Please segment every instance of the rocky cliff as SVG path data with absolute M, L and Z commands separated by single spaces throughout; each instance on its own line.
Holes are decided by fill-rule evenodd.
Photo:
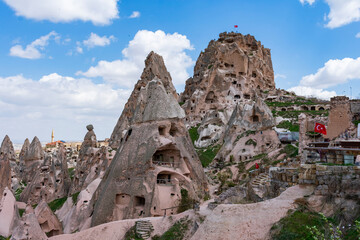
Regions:
M 196 144 L 197 147 L 205 147 L 210 145 L 218 140 L 223 132 L 224 126 L 228 121 L 237 103 L 244 99 L 251 99 L 256 95 L 261 96 L 265 92 L 275 88 L 274 75 L 271 58 L 270 49 L 266 48 L 251 35 L 243 35 L 239 33 L 221 33 L 218 40 L 211 41 L 205 51 L 201 53 L 196 63 L 194 70 L 194 76 L 186 81 L 185 91 L 181 94 L 180 99 L 183 108 L 187 114 L 186 123 L 191 126 L 195 126 L 200 124 L 200 129 L 206 134 Z
M 172 83 L 172 79 L 169 72 L 167 70 L 163 58 L 159 55 L 153 52 L 150 52 L 145 61 L 145 67 L 142 74 L 140 79 L 136 84 L 132 93 L 124 107 L 123 111 L 111 135 L 109 145 L 113 148 L 118 148 L 122 139 L 124 138 L 126 131 L 133 122 L 133 115 L 135 111 L 137 104 L 137 100 L 140 94 L 142 88 L 146 86 L 148 82 L 152 80 L 156 77 L 161 81 L 165 88 L 167 93 L 170 93 L 175 99 L 179 98 Z

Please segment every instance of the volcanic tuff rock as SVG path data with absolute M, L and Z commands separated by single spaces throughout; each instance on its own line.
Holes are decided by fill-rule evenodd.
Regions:
M 63 145 L 61 144 L 57 152 L 52 153 L 46 155 L 45 159 L 37 169 L 34 169 L 35 174 L 22 193 L 21 192 L 20 198 L 22 201 L 33 204 L 37 204 L 41 200 L 48 202 L 52 201 L 56 199 L 61 198 L 67 195 L 70 187 L 70 178 L 68 174 L 66 155 L 66 151 Z
M 24 178 L 24 170 L 26 166 L 25 164 L 25 160 L 26 156 L 28 153 L 30 145 L 30 142 L 28 138 L 26 138 L 23 145 L 19 155 L 19 178 L 22 179 Z
M 98 178 L 89 184 L 85 189 L 81 191 L 76 200 L 72 196 L 67 199 L 62 208 L 57 211 L 56 210 L 56 214 L 63 225 L 64 231 L 65 234 L 69 234 L 77 231 L 81 231 L 90 227 L 92 211 L 93 208 L 90 205 L 90 200 L 92 199 L 93 195 L 100 183 L 102 179 Z
M 92 125 L 87 125 L 88 133 L 85 135 L 83 144 L 81 146 L 74 175 L 74 179 L 72 185 L 70 193 L 73 194 L 79 192 L 87 187 L 91 182 L 97 178 L 102 177 L 105 171 L 109 165 L 112 158 L 113 152 L 109 152 L 106 147 L 98 148 L 95 146 L 97 145 L 96 138 Z
M 1 145 L 0 151 L 0 196 L 2 196 L 1 193 L 2 194 L 5 188 L 11 189 L 12 183 L 12 178 L 11 180 L 12 173 L 10 161 L 11 162 L 15 161 L 15 152 L 11 140 L 10 142 L 10 138 L 6 135 Z
M 88 131 L 84 138 L 84 140 L 82 144 L 81 149 L 85 150 L 86 148 L 91 147 L 96 147 L 97 143 L 96 135 L 95 134 L 93 130 L 94 128 L 92 124 L 90 124 L 86 126 L 86 127 Z
M 46 233 L 46 235 L 50 237 L 53 236 L 57 235 L 62 234 L 62 225 L 49 207 L 45 201 L 41 201 L 37 206 L 35 209 L 35 214 L 42 230 Z
M 275 121 L 270 110 L 263 100 L 255 95 L 253 100 L 243 99 L 237 104 L 231 117 L 226 127 L 223 147 L 220 150 L 216 158 L 219 159 L 227 160 L 231 155 L 240 161 L 246 160 L 254 155 L 266 152 L 269 152 L 276 149 L 280 143 L 277 134 L 272 128 L 275 124 Z
M 15 225 L 16 226 L 13 231 L 11 238 L 11 240 L 30 240 L 28 239 L 44 240 L 48 239 L 46 235 L 42 230 L 42 229 L 39 224 L 36 216 L 33 209 L 30 205 L 28 205 L 25 210 L 25 212 L 21 220 L 18 220 Z
M 86 154 L 81 156 L 78 161 L 77 170 L 75 173 L 72 189 L 72 193 L 78 192 L 86 188 L 93 181 L 98 178 L 102 178 L 106 170 L 110 164 L 113 157 L 115 155 L 115 151 L 109 151 L 108 147 L 103 146 L 100 148 L 89 148 Z
M 217 41 L 211 41 L 205 51 L 200 54 L 194 69 L 194 76 L 186 81 L 185 91 L 181 94 L 180 101 L 184 103 L 182 106 L 187 115 L 186 121 L 188 125 L 193 126 L 200 124 L 201 127 L 198 133 L 205 135 L 204 141 L 201 140 L 196 143 L 196 147 L 205 147 L 217 141 L 222 133 L 215 126 L 212 122 L 215 114 L 222 127 L 226 124 L 229 119 L 236 104 L 242 99 L 250 99 L 254 96 L 255 92 L 260 96 L 264 92 L 275 88 L 274 75 L 271 58 L 270 49 L 264 48 L 259 41 L 256 41 L 254 37 L 249 35 L 244 36 L 239 33 L 221 33 Z M 205 130 L 207 133 L 200 132 Z M 216 129 L 217 133 L 213 133 Z
M 171 208 L 165 214 L 175 214 L 183 194 L 187 191 L 190 198 L 198 200 L 199 196 L 203 196 L 207 187 L 207 182 L 201 164 L 193 147 L 187 130 L 183 122 L 184 114 L 172 93 L 168 92 L 161 80 L 154 79 L 141 89 L 138 96 L 136 109 L 133 114 L 133 121 L 122 142 L 92 201 L 95 205 L 92 220 L 92 226 L 98 225 L 107 222 L 122 219 L 152 216 L 164 216 L 164 208 Z M 134 91 L 138 91 L 137 86 Z
M 33 178 L 36 172 L 36 171 L 39 167 L 44 161 L 45 154 L 43 150 L 40 142 L 38 138 L 35 136 L 30 145 L 27 152 L 25 154 L 24 159 L 25 165 L 23 171 L 23 180 L 25 183 L 29 183 Z
M 20 176 L 19 167 L 16 161 L 16 156 L 14 148 L 12 143 L 9 137 L 6 135 L 2 143 L 0 150 L 0 161 L 5 159 L 9 160 L 10 167 L 11 171 L 9 172 L 11 176 L 11 188 L 14 192 L 19 186 L 20 180 L 21 180 Z M 0 167 L 5 164 L 6 165 L 5 161 L 3 164 L 0 163 Z M 0 183 L 0 194 L 2 189 Z M 4 174 L 7 176 L 8 173 Z M 1 169 L 0 170 L 1 173 Z
M 0 152 L 0 159 L 2 159 L 6 158 L 10 161 L 16 161 L 15 151 L 14 150 L 13 145 L 9 137 L 6 135 L 1 145 Z
M 126 131 L 133 122 L 133 117 L 138 100 L 140 94 L 141 88 L 145 87 L 149 81 L 153 80 L 155 77 L 161 80 L 166 90 L 166 93 L 170 93 L 177 100 L 178 96 L 172 82 L 171 76 L 167 70 L 162 57 L 154 52 L 150 52 L 145 61 L 145 67 L 142 74 L 140 79 L 136 84 L 134 89 L 130 97 L 125 105 L 122 113 L 115 127 L 111 136 L 109 145 L 113 148 L 118 148 L 120 145 L 120 143 L 126 133 Z
M 16 206 L 16 201 L 14 196 L 10 189 L 6 187 L 0 196 L 0 236 L 8 237 L 12 232 L 13 227 L 16 226 L 16 221 L 19 219 L 18 210 Z

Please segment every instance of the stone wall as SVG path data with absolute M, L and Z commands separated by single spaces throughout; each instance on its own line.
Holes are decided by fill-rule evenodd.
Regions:
M 352 120 L 352 115 L 350 109 L 350 105 L 349 98 L 344 96 L 339 96 L 331 98 L 331 106 L 329 115 L 329 119 L 326 138 L 333 139 L 337 137 L 342 133 L 349 128 Z
M 352 112 L 354 114 L 360 114 L 360 99 L 353 99 L 355 100 L 350 100 L 351 113 Z
M 360 198 L 360 166 L 331 166 L 311 164 L 302 164 L 299 175 L 299 184 L 313 184 L 317 186 L 315 192 L 316 195 L 325 195 L 323 196 L 331 195 L 335 197 L 340 197 L 351 198 L 355 197 Z

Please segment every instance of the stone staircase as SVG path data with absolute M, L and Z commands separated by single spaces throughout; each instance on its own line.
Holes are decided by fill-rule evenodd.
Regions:
M 140 220 L 135 223 L 136 229 L 136 234 L 143 239 L 149 239 L 151 236 L 151 232 L 154 230 L 152 225 L 150 221 L 148 220 Z
M 270 184 L 270 180 L 271 180 L 268 173 L 262 173 L 257 176 L 250 182 L 250 186 L 255 194 L 256 195 L 261 199 L 263 199 L 266 194 L 268 187 Z
M 251 182 L 252 187 L 257 187 L 269 184 L 270 182 L 270 178 L 268 173 L 262 173 L 260 174 L 254 178 Z

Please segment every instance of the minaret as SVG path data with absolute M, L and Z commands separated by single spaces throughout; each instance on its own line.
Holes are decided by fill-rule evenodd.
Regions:
M 54 131 L 52 130 L 51 138 L 51 142 L 54 142 Z

